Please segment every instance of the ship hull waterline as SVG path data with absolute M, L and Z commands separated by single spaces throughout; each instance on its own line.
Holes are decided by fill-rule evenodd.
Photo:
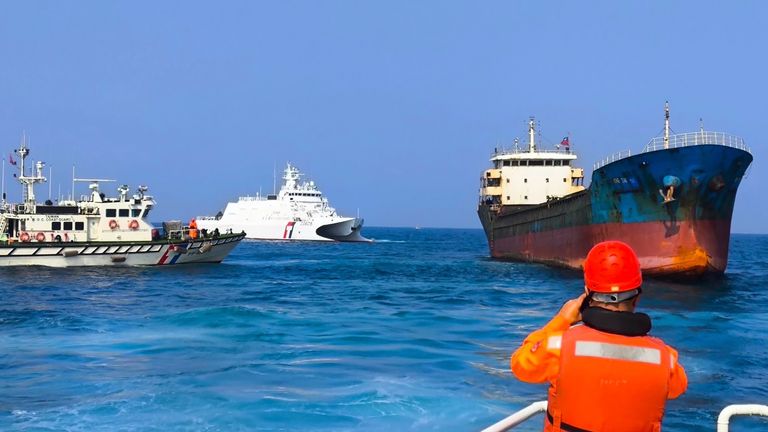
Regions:
M 190 240 L 139 242 L 40 243 L 16 243 L 0 246 L 0 267 L 25 266 L 70 267 L 101 266 L 162 266 L 182 264 L 220 263 L 244 237 L 243 233 L 212 238 Z
M 362 218 L 335 218 L 328 220 L 309 221 L 295 220 L 276 221 L 267 223 L 233 223 L 223 218 L 219 220 L 198 220 L 197 224 L 199 229 L 206 229 L 209 233 L 215 229 L 224 232 L 231 230 L 244 230 L 246 239 L 255 240 L 295 241 L 342 242 L 371 242 L 361 234 L 364 221 Z
M 694 278 L 709 274 L 723 274 L 727 264 L 727 243 L 702 242 L 697 239 L 696 230 L 692 224 L 684 223 L 679 225 L 681 239 L 660 243 L 653 239 L 662 236 L 665 229 L 657 223 L 638 223 L 636 224 L 610 224 L 561 229 L 495 240 L 491 249 L 491 256 L 496 259 L 515 261 L 536 262 L 549 265 L 574 269 L 581 269 L 585 258 L 591 247 L 600 241 L 620 239 L 633 247 L 637 254 L 644 274 L 648 276 Z M 728 235 L 730 221 L 699 221 L 699 228 L 706 226 L 705 230 Z

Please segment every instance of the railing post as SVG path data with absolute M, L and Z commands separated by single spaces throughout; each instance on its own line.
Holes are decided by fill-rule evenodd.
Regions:
M 768 405 L 750 404 L 742 404 L 740 405 L 730 405 L 723 409 L 720 413 L 717 420 L 717 432 L 728 432 L 730 417 L 734 415 L 751 415 L 768 416 Z

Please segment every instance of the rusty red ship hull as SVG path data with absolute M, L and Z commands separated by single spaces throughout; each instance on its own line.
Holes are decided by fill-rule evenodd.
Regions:
M 594 170 L 589 189 L 537 205 L 494 206 L 481 203 L 477 210 L 488 239 L 491 256 L 495 258 L 536 262 L 577 269 L 581 267 L 585 256 L 593 245 L 603 240 L 621 240 L 631 245 L 638 254 L 645 275 L 697 277 L 707 274 L 722 274 L 727 266 L 732 213 L 739 184 L 752 161 L 752 155 L 744 149 L 720 145 L 698 145 L 687 147 L 650 151 L 616 161 Z M 681 180 L 670 203 L 664 201 L 665 179 L 669 175 Z

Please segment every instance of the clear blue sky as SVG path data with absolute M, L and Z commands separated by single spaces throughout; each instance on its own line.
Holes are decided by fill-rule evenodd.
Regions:
M 104 2 L 17 2 L 0 5 L 0 138 L 7 152 L 16 146 L 23 129 L 29 133 L 34 157 L 53 165 L 53 191 L 69 192 L 71 166 L 76 163 L 79 175 L 115 178 L 121 183 L 149 185 L 158 202 L 153 221 L 214 213 L 239 195 L 271 190 L 273 166 L 289 160 L 308 172 L 342 213 L 355 214 L 358 208 L 370 226 L 480 227 L 475 212 L 479 176 L 494 146 L 524 136 L 527 117 L 534 114 L 541 123 L 543 136 L 553 145 L 568 133 L 585 169 L 602 156 L 627 148 L 639 150 L 663 128 L 663 101 L 670 100 L 675 132 L 695 131 L 702 116 L 707 129 L 729 132 L 744 137 L 756 158 L 738 196 L 733 231 L 768 233 L 765 160 L 766 84 L 768 3 L 759 1 L 557 2 L 348 1 Z M 20 188 L 13 184 L 10 197 L 18 199 Z M 38 195 L 47 198 L 47 188 L 39 188 Z

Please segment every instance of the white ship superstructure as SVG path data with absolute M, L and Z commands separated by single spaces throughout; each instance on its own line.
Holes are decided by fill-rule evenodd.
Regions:
M 247 238 L 266 240 L 358 241 L 369 241 L 360 235 L 364 220 L 356 217 L 345 217 L 338 214 L 323 195 L 314 182 L 301 180 L 302 175 L 296 167 L 288 163 L 283 176 L 283 184 L 278 194 L 240 197 L 237 202 L 229 202 L 224 210 L 215 217 L 197 217 L 197 226 L 209 232 L 218 229 L 221 233 L 231 230 L 235 232 L 244 231 Z
M 0 211 L 0 266 L 37 265 L 62 267 L 102 265 L 161 265 L 206 262 L 220 262 L 245 235 L 241 233 L 202 237 L 197 231 L 178 225 L 175 230 L 161 234 L 146 218 L 155 205 L 153 197 L 146 194 L 147 188 L 140 185 L 133 195 L 126 184 L 118 188 L 119 197 L 109 198 L 100 190 L 100 183 L 113 181 L 101 179 L 72 179 L 89 183 L 90 193 L 79 200 L 61 201 L 54 205 L 49 199 L 43 205 L 36 202 L 34 185 L 48 181 L 43 175 L 44 162 L 37 161 L 31 173 L 27 173 L 26 159 L 30 151 L 24 140 L 15 153 L 19 156 L 17 180 L 22 184 L 22 203 L 10 204 L 3 201 Z

